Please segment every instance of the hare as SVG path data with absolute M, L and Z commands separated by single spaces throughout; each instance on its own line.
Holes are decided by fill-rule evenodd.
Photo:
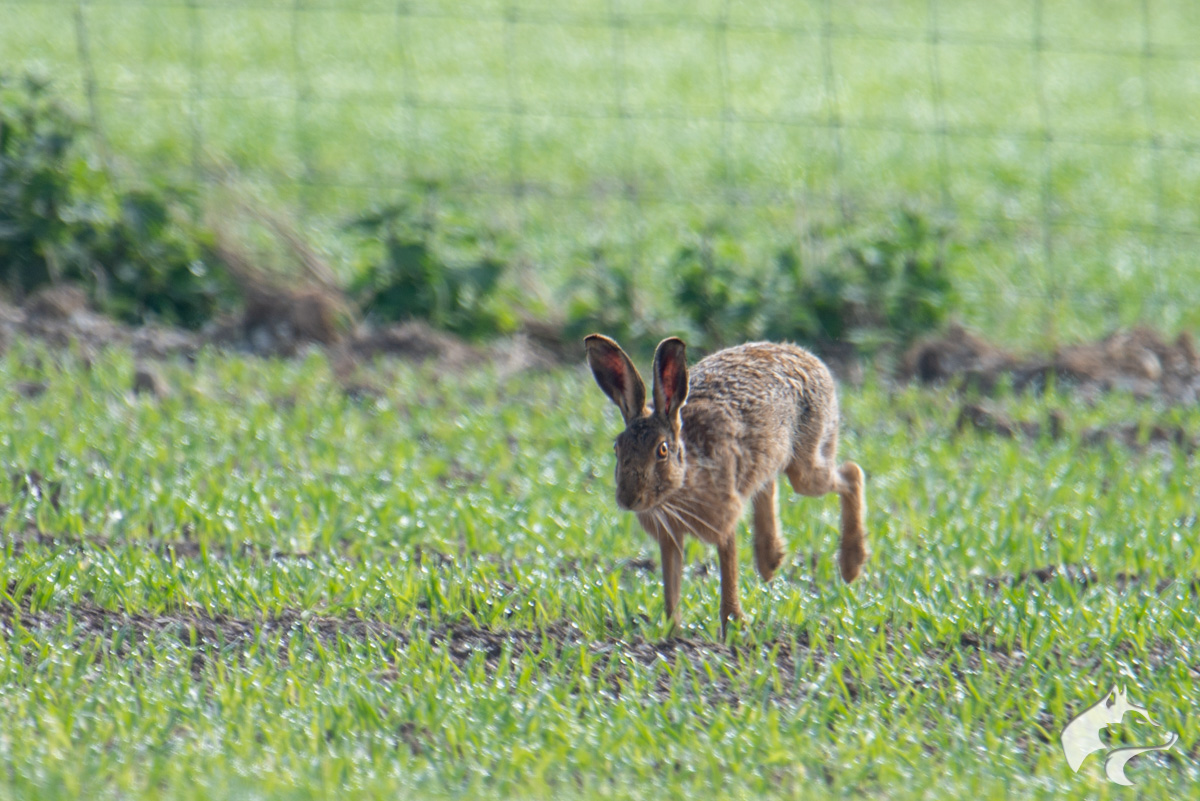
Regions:
M 813 497 L 836 491 L 841 499 L 840 573 L 847 583 L 856 579 L 865 560 L 865 477 L 854 461 L 835 466 L 839 419 L 835 382 L 823 362 L 800 346 L 762 342 L 745 344 L 719 351 L 696 363 L 689 376 L 683 340 L 671 337 L 658 344 L 653 363 L 653 408 L 647 407 L 644 381 L 625 352 L 614 340 L 597 333 L 585 338 L 588 363 L 599 386 L 620 410 L 627 428 L 615 439 L 617 505 L 636 514 L 641 527 L 659 542 L 667 618 L 678 627 L 683 536 L 689 533 L 718 547 L 721 581 L 720 617 L 723 636 L 727 621 L 740 618 L 736 529 L 747 501 L 752 501 L 755 561 L 763 581 L 772 579 L 784 556 L 776 509 L 776 477 L 784 472 L 795 492 Z

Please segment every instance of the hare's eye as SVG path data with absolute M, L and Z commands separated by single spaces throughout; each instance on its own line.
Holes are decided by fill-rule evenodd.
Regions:
M 669 452 L 668 442 L 664 441 L 659 444 L 657 451 L 658 458 L 666 458 Z

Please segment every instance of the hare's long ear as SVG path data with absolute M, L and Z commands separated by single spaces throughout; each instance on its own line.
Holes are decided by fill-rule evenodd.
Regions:
M 654 370 L 653 393 L 656 413 L 666 419 L 677 434 L 680 427 L 679 411 L 688 397 L 688 374 L 686 362 L 686 347 L 681 339 L 673 337 L 663 340 L 657 347 L 654 360 Z
M 644 382 L 629 358 L 620 346 L 614 340 L 599 334 L 592 334 L 585 338 L 585 344 L 588 362 L 598 385 L 619 408 L 627 425 L 634 420 L 644 415 L 646 394 Z

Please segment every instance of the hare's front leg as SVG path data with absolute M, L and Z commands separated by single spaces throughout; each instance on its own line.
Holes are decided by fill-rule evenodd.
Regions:
M 724 638 L 726 631 L 727 621 L 731 619 L 737 620 L 742 617 L 739 598 L 738 580 L 737 548 L 735 530 L 730 530 L 718 543 L 718 551 L 721 579 L 721 594 L 720 609 L 721 633 Z
M 680 625 L 679 601 L 680 597 L 683 559 L 682 552 L 682 544 L 668 532 L 663 531 L 658 534 L 660 549 L 664 594 L 665 616 L 677 629 Z

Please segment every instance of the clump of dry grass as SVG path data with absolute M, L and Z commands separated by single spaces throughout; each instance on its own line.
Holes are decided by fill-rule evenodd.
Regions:
M 240 340 L 254 351 L 290 355 L 307 342 L 330 346 L 339 344 L 353 328 L 358 315 L 354 306 L 342 290 L 330 265 L 287 218 L 258 204 L 226 181 L 225 185 L 234 201 L 223 207 L 239 214 L 236 218 L 225 212 L 209 211 L 209 224 L 214 233 L 216 251 L 237 284 L 245 302 L 238 317 L 223 328 L 227 339 Z M 250 224 L 282 246 L 274 258 L 267 257 L 250 244 L 246 229 Z M 286 260 L 283 265 L 271 264 L 281 256 Z

